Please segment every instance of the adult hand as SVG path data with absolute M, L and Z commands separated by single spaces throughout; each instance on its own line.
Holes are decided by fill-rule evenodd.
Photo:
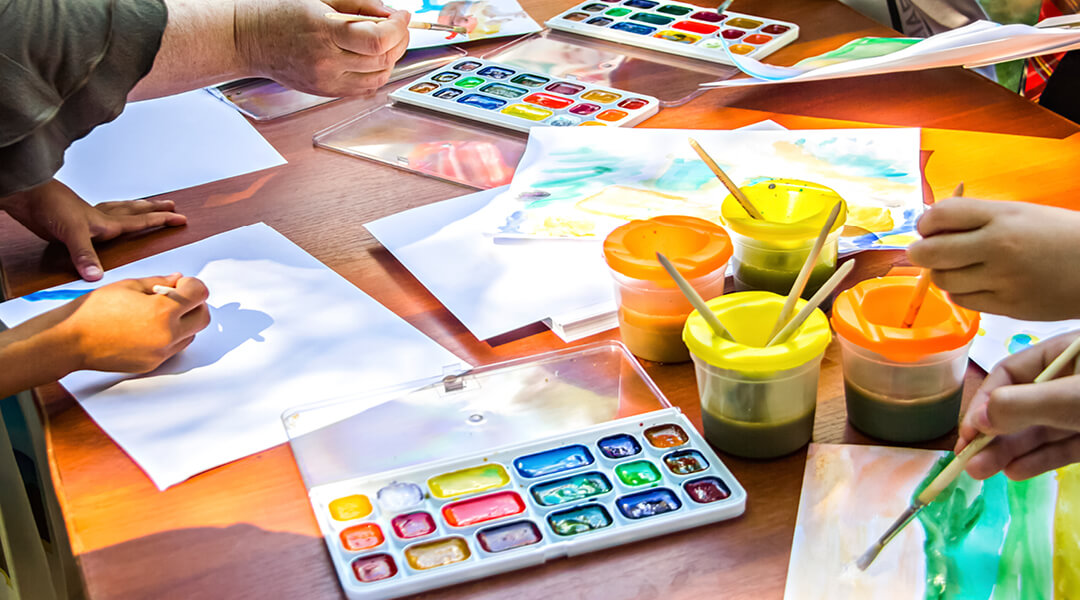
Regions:
M 387 83 L 395 63 L 405 52 L 409 37 L 407 27 L 411 14 L 406 11 L 391 11 L 378 0 L 237 0 L 235 18 L 236 43 L 251 72 L 269 78 L 294 89 L 323 96 L 346 96 L 370 93 Z M 389 18 L 385 21 L 347 23 L 326 19 L 325 13 L 336 12 Z
M 1057 320 L 1080 316 L 1080 272 L 1070 267 L 1080 251 L 1080 212 L 1020 202 L 986 201 L 967 198 L 950 198 L 941 201 L 927 211 L 918 223 L 918 231 L 925 239 L 912 243 L 907 254 L 914 264 L 931 269 L 932 282 L 949 293 L 953 302 L 971 309 L 1031 320 Z
M 1026 479 L 1080 460 L 1080 375 L 1074 375 L 1071 363 L 1064 371 L 1063 376 L 1038 384 L 1031 383 L 1080 333 L 1074 332 L 1049 339 L 1001 361 L 989 374 L 973 398 L 959 428 L 958 452 L 980 432 L 999 436 L 969 461 L 966 469 L 975 479 L 984 479 L 1002 470 L 1010 478 L 1016 480 Z
M 95 206 L 89 205 L 65 185 L 54 179 L 34 188 L 0 199 L 0 207 L 37 236 L 48 241 L 58 241 L 67 247 L 74 265 L 82 278 L 89 281 L 101 280 L 103 271 L 92 242 L 113 239 L 125 233 L 136 232 L 163 226 L 178 226 L 186 224 L 186 217 L 174 212 L 174 202 L 167 200 L 139 200 L 101 203 Z
M 170 276 L 125 280 L 104 286 L 53 311 L 56 324 L 65 334 L 75 352 L 73 370 L 87 369 L 139 373 L 151 371 L 190 344 L 196 334 L 209 324 L 210 316 L 206 301 L 208 290 L 199 279 L 174 274 Z M 156 285 L 176 288 L 167 294 L 155 294 L 152 288 Z

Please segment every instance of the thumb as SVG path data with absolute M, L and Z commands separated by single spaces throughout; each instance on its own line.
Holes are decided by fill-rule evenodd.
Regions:
M 103 277 L 103 270 L 99 259 L 94 248 L 88 231 L 83 230 L 67 236 L 61 240 L 66 246 L 69 252 L 72 262 L 82 278 L 87 281 L 97 281 Z
M 1080 376 L 1071 376 L 1042 383 L 1004 386 L 993 390 L 984 410 L 985 415 L 975 415 L 975 426 L 986 433 L 1005 434 L 1014 432 L 1033 426 L 1041 425 L 1080 431 Z

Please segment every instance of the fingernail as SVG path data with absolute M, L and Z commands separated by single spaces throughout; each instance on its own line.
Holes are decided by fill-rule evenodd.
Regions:
M 84 270 L 84 278 L 91 281 L 98 280 L 103 276 L 103 272 L 101 268 L 95 265 L 89 265 Z

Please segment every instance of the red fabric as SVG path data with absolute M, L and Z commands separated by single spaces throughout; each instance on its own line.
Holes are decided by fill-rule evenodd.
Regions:
M 1065 53 L 1054 54 L 1028 58 L 1026 63 L 1022 88 L 1023 95 L 1033 101 L 1038 102 L 1049 78 Z M 1080 12 L 1080 0 L 1043 0 L 1039 17 L 1039 21 L 1052 17 Z

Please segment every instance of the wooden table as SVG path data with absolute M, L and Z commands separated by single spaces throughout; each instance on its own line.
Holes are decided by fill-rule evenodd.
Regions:
M 338 598 L 342 595 L 289 449 L 283 445 L 208 472 L 161 493 L 58 385 L 39 388 L 53 479 L 90 598 Z M 100 246 L 107 269 L 253 222 L 265 221 L 439 343 L 473 363 L 482 365 L 565 346 L 547 330 L 535 326 L 488 343 L 477 341 L 360 225 L 391 213 L 467 193 L 469 189 L 311 147 L 311 134 L 354 114 L 360 101 L 351 99 L 257 127 L 290 162 L 285 166 L 170 194 L 191 224 Z M 970 194 L 1056 201 L 1069 184 L 1033 185 L 1064 178 L 1080 153 L 1080 136 L 1057 142 L 1080 131 L 1078 126 L 1025 101 L 968 71 L 946 69 L 851 80 L 712 92 L 645 122 L 644 127 L 732 128 L 771 116 L 790 127 L 824 127 L 832 119 L 1046 137 L 1052 139 L 1006 143 L 996 135 L 924 132 L 941 143 L 946 157 L 931 159 L 928 180 L 937 193 L 947 192 L 964 176 Z M 734 520 L 430 593 L 429 598 L 599 598 L 778 598 L 782 596 L 805 458 L 804 451 L 766 463 L 723 457 L 750 495 L 746 515 Z M 775 63 L 788 64 L 860 36 L 891 34 L 834 0 L 741 0 L 737 10 L 799 22 L 802 39 L 774 55 Z M 4 216 L 0 218 L 0 254 L 10 298 L 68 281 L 75 277 L 64 250 L 39 241 Z M 814 438 L 818 442 L 871 442 L 847 426 L 836 344 L 828 350 L 822 370 Z M 697 422 L 700 410 L 691 366 L 644 365 L 670 400 Z M 861 255 L 850 282 L 885 272 L 903 253 L 884 252 Z M 524 0 L 525 7 L 539 22 L 571 5 L 567 0 Z M 969 370 L 968 396 L 983 375 L 974 367 Z M 952 435 L 925 446 L 949 448 Z M 496 44 L 470 46 L 471 53 L 483 54 Z M 611 331 L 586 341 L 617 336 Z

